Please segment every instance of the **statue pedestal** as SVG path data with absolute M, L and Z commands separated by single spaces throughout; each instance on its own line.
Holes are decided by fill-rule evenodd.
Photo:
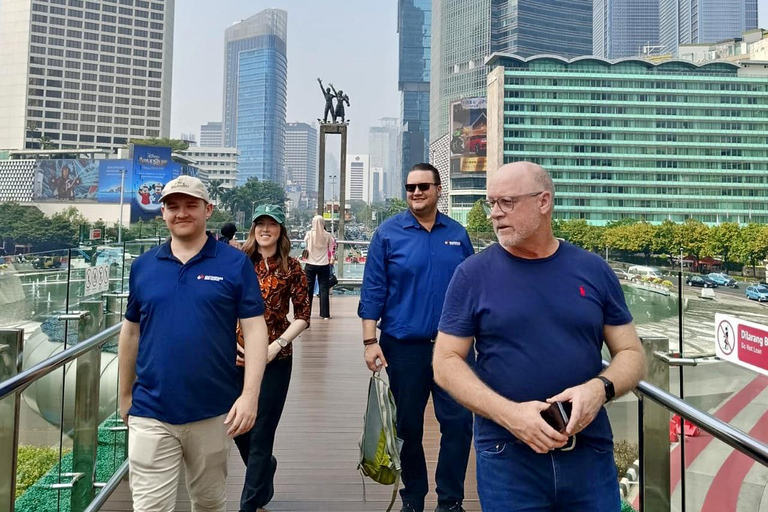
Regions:
M 326 141 L 327 136 L 332 135 L 341 135 L 339 180 L 339 201 L 340 207 L 338 227 L 339 238 L 344 239 L 344 216 L 346 196 L 346 164 L 347 142 L 347 124 L 335 123 L 322 123 L 320 127 L 319 156 L 319 169 L 317 199 L 317 211 L 319 215 L 324 215 L 325 199 L 324 195 L 326 174 L 325 165 Z

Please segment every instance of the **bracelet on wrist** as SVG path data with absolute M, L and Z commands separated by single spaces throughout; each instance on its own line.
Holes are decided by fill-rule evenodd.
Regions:
M 379 340 L 375 337 L 371 338 L 370 338 L 363 340 L 364 347 L 365 346 L 376 344 L 378 341 Z

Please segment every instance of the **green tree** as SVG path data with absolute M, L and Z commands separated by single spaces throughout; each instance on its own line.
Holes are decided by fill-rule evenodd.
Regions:
M 741 235 L 740 227 L 737 223 L 731 222 L 725 222 L 713 227 L 709 231 L 709 252 L 714 255 L 721 256 L 723 260 L 725 270 L 727 271 L 729 258 L 735 247 L 739 244 Z
M 741 236 L 735 247 L 735 253 L 740 261 L 751 266 L 753 271 L 753 275 L 757 275 L 755 273 L 757 263 L 765 259 L 768 254 L 768 226 L 751 223 L 741 229 Z
M 676 235 L 675 240 L 677 248 L 682 248 L 684 253 L 690 254 L 698 261 L 701 257 L 709 254 L 709 227 L 700 221 L 689 218 L 684 223 L 676 225 Z
M 244 212 L 245 224 L 250 224 L 252 213 L 256 206 L 267 204 L 273 204 L 285 207 L 286 197 L 285 190 L 279 185 L 275 183 L 267 181 L 260 181 L 255 178 L 251 178 L 243 185 L 222 192 L 221 197 L 221 205 L 228 210 L 236 217 L 238 212 Z
M 665 254 L 669 257 L 678 253 L 680 248 L 677 244 L 676 232 L 677 228 L 677 224 L 669 220 L 664 220 L 656 229 L 654 238 L 653 247 L 653 252 Z
M 469 212 L 467 218 L 467 231 L 472 234 L 484 234 L 493 233 L 493 226 L 491 221 L 485 211 L 482 200 L 477 200 Z
M 603 235 L 604 228 L 588 224 L 585 219 L 570 219 L 561 223 L 558 228 L 562 236 L 571 243 L 586 249 L 592 251 L 605 247 L 605 243 Z
M 170 147 L 173 152 L 179 152 L 187 150 L 189 146 L 188 142 L 179 139 L 163 138 L 158 138 L 150 137 L 152 138 L 138 139 L 130 139 L 130 142 L 137 145 L 147 146 Z
M 396 198 L 387 200 L 387 207 L 385 211 L 386 216 L 381 221 L 385 220 L 385 219 L 395 215 L 400 212 L 406 210 L 408 206 L 405 200 Z
M 647 222 L 638 222 L 633 224 L 627 225 L 622 228 L 624 234 L 627 238 L 626 242 L 628 250 L 632 252 L 643 252 L 647 264 L 650 260 L 650 257 L 652 253 L 655 241 L 656 227 Z
M 223 180 L 211 180 L 208 185 L 209 195 L 212 201 L 216 202 L 221 196 L 224 190 L 223 184 Z

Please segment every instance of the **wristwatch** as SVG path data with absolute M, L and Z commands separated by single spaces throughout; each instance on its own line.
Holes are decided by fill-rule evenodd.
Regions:
M 285 348 L 289 343 L 289 341 L 281 337 L 280 337 L 275 340 L 275 341 L 281 348 Z
M 611 400 L 615 397 L 615 390 L 613 382 L 607 378 L 601 375 L 595 377 L 602 381 L 604 385 L 605 395 L 605 404 Z

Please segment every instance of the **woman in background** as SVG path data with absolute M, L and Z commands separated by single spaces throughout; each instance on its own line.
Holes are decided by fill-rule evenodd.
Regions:
M 277 459 L 272 455 L 276 431 L 286 400 L 292 369 L 292 342 L 308 326 L 310 315 L 310 304 L 305 276 L 298 261 L 290 256 L 291 244 L 285 226 L 285 216 L 282 207 L 274 205 L 262 205 L 255 210 L 252 225 L 242 250 L 250 257 L 258 276 L 265 307 L 264 315 L 269 334 L 269 342 L 267 364 L 262 381 L 256 421 L 251 431 L 234 439 L 246 466 L 246 475 L 241 498 L 240 511 L 253 512 L 269 503 L 274 495 L 274 478 L 277 467 Z M 294 309 L 294 321 L 290 322 L 287 318 L 291 301 Z M 242 355 L 238 360 L 238 366 L 243 364 Z M 242 337 L 238 331 L 238 341 L 242 344 Z
M 306 234 L 305 239 L 307 254 L 305 269 L 307 283 L 313 284 L 316 277 L 319 283 L 320 303 L 320 317 L 327 321 L 330 317 L 329 280 L 331 269 L 331 257 L 334 241 L 332 235 L 325 230 L 325 224 L 322 216 L 316 215 L 312 221 L 312 229 Z M 311 289 L 307 293 L 311 295 Z

